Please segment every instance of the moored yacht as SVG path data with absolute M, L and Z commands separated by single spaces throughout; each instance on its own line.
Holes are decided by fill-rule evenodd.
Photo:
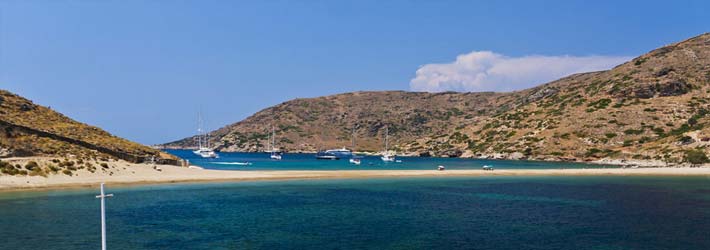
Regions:
M 198 145 L 197 150 L 193 151 L 193 153 L 203 158 L 218 158 L 219 156 L 214 150 L 210 148 L 209 143 L 209 134 L 204 132 L 203 127 L 203 123 L 201 115 L 198 114 L 198 133 L 197 137 Z
M 281 152 L 276 150 L 275 147 L 275 130 L 273 126 L 272 126 L 271 145 L 270 158 L 276 160 L 280 160 L 282 159 L 282 155 Z
M 395 155 L 388 152 L 386 152 L 386 154 L 385 152 L 381 158 L 384 162 L 394 162 L 396 157 Z
M 339 160 L 340 158 L 340 157 L 332 153 L 328 153 L 327 151 L 320 151 L 315 155 L 316 159 L 321 160 Z
M 358 156 L 355 154 L 351 152 L 350 155 L 349 163 L 357 165 L 360 165 L 362 161 L 362 157 Z M 354 151 L 355 149 L 355 126 L 352 127 L 351 136 L 351 147 Z
M 346 148 L 344 147 L 340 149 L 334 149 L 326 150 L 325 153 L 332 154 L 338 156 L 339 158 L 343 158 L 352 156 L 352 152 Z
M 192 152 L 203 158 L 218 158 L 219 156 L 214 150 L 204 147 L 202 147 L 197 150 L 196 150 Z
M 385 146 L 383 154 L 381 158 L 384 162 L 394 162 L 396 157 L 396 154 L 393 153 L 388 150 L 388 127 L 386 127 L 385 132 Z

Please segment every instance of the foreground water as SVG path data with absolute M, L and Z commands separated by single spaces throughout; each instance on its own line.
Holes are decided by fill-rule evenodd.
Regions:
M 358 180 L 325 180 L 189 184 L 109 188 L 115 196 L 107 200 L 108 245 L 110 249 L 547 249 L 710 249 L 710 179 L 702 177 L 479 177 L 475 178 L 425 178 Z M 66 190 L 58 191 L 0 193 L 0 249 L 99 249 L 99 201 L 93 197 L 98 190 Z
M 188 150 L 167 150 L 167 152 L 188 160 L 193 164 L 209 169 L 235 170 L 360 170 L 397 169 L 409 169 L 413 170 L 422 169 L 436 169 L 438 165 L 443 165 L 448 169 L 479 169 L 486 164 L 498 169 L 548 169 L 571 168 L 609 168 L 614 166 L 574 163 L 529 161 L 495 160 L 455 158 L 444 158 L 396 157 L 402 162 L 392 162 L 386 163 L 381 160 L 379 156 L 367 156 L 363 158 L 361 165 L 354 165 L 349 163 L 348 158 L 335 161 L 329 160 L 316 160 L 314 154 L 285 154 L 282 160 L 272 160 L 267 153 L 231 153 L 223 152 L 219 153 L 220 157 L 216 159 L 209 159 L 201 158 Z M 250 165 L 242 165 L 247 162 Z

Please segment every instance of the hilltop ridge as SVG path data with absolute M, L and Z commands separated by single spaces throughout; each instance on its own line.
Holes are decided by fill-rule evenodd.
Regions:
M 75 121 L 49 108 L 36 104 L 29 100 L 5 90 L 0 90 L 0 157 L 47 157 L 61 159 L 72 159 L 80 161 L 89 160 L 122 160 L 134 163 L 139 163 L 149 160 L 155 160 L 160 163 L 177 164 L 178 158 L 149 147 L 117 137 L 99 128 Z
M 686 40 L 662 47 L 606 71 L 575 74 L 532 88 L 508 93 L 458 93 L 454 92 L 430 93 L 396 91 L 347 93 L 323 97 L 291 100 L 262 110 L 239 122 L 220 128 L 212 133 L 212 142 L 221 151 L 264 151 L 271 125 L 277 126 L 277 145 L 289 151 L 309 151 L 350 145 L 350 131 L 354 128 L 358 151 L 381 151 L 384 127 L 388 125 L 393 146 L 400 153 L 412 155 L 523 159 L 588 161 L 603 159 L 638 159 L 671 162 L 687 161 L 689 155 L 707 152 L 710 141 L 710 129 L 707 115 L 710 109 L 710 34 L 706 33 Z M 193 143 L 193 137 L 165 144 L 168 147 L 190 147 Z

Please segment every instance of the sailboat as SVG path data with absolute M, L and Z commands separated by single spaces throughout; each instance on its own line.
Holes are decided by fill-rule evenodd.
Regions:
M 389 151 L 388 146 L 388 127 L 386 127 L 385 132 L 385 146 L 383 156 L 380 158 L 385 162 L 394 162 L 395 160 L 395 154 Z
M 352 155 L 351 153 L 351 157 L 348 161 L 352 164 L 359 165 L 361 164 L 361 160 L 362 158 L 353 153 Z M 355 133 L 354 126 L 353 126 L 351 134 L 351 147 L 354 151 L 355 147 Z
M 217 158 L 220 156 L 212 150 L 209 145 L 209 133 L 205 133 L 203 129 L 203 122 L 202 118 L 200 114 L 198 114 L 198 134 L 197 136 L 198 146 L 197 150 L 193 151 L 193 153 L 203 158 Z
M 277 152 L 275 149 L 275 130 L 273 126 L 272 126 L 271 145 L 271 153 L 270 158 L 276 160 L 281 160 L 282 158 L 281 152 Z

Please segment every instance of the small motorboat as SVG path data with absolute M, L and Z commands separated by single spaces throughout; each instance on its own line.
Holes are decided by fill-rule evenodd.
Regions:
M 382 161 L 387 162 L 393 162 L 395 161 L 395 157 L 396 157 L 394 154 L 386 153 L 381 157 Z
M 491 166 L 489 165 L 484 165 L 482 168 L 482 170 L 489 171 L 491 171 L 495 169 Z
M 360 165 L 361 163 L 361 158 L 357 158 L 353 157 L 354 158 L 350 158 L 349 161 L 351 164 Z
M 444 171 L 445 169 L 446 168 L 442 165 L 441 165 L 439 166 L 438 167 L 438 171 Z

